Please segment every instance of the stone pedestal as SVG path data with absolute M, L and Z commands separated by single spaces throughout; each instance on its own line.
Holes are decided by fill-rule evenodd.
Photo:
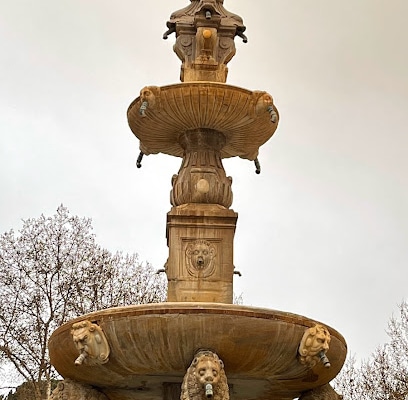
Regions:
M 173 207 L 167 215 L 167 242 L 169 249 L 169 256 L 166 269 L 168 281 L 168 302 L 204 302 L 233 303 L 233 242 L 238 214 L 233 211 L 217 204 L 186 204 L 177 207 Z

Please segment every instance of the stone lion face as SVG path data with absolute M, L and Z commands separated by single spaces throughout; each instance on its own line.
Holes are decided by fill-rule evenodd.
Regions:
M 214 384 L 218 383 L 220 379 L 220 375 L 221 367 L 219 363 L 214 360 L 207 359 L 203 359 L 198 362 L 195 373 L 198 381 L 202 386 L 208 383 Z

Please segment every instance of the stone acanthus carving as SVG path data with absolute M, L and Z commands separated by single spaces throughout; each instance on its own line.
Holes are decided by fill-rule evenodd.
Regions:
M 204 400 L 212 397 L 215 400 L 229 400 L 229 390 L 226 375 L 224 369 L 224 365 L 216 353 L 208 350 L 202 350 L 197 352 L 183 380 L 181 392 L 181 400 Z
M 328 330 L 324 325 L 317 324 L 312 327 L 307 329 L 304 334 L 300 344 L 299 349 L 300 362 L 310 367 L 314 367 L 318 362 L 322 362 L 325 367 L 330 367 L 330 363 L 325 353 L 329 350 L 329 346 L 331 339 L 330 334 Z
M 207 129 L 198 130 L 187 132 L 180 136 L 180 142 L 185 151 L 182 164 L 178 175 L 173 175 L 172 184 L 173 188 L 171 192 L 171 204 L 174 206 L 190 203 L 218 204 L 228 208 L 232 205 L 232 192 L 231 188 L 232 178 L 226 176 L 222 163 L 220 155 L 220 150 L 225 143 L 225 138 L 221 133 Z
M 204 81 L 225 82 L 227 75 L 227 64 L 236 53 L 234 38 L 238 34 L 246 43 L 247 39 L 243 33 L 246 29 L 241 18 L 225 9 L 223 5 L 223 0 L 192 0 L 190 5 L 172 14 L 167 24 L 168 30 L 163 36 L 166 40 L 168 35 L 175 32 L 177 37 L 174 50 L 182 62 L 181 81 Z
M 322 386 L 306 392 L 302 394 L 299 398 L 299 400 L 339 400 L 343 399 L 343 396 L 336 393 L 334 389 L 329 385 L 331 384 L 326 384 Z
M 211 243 L 207 241 L 203 240 L 197 240 L 189 244 L 188 244 L 186 249 L 187 265 L 188 272 L 193 276 L 198 277 L 202 277 L 204 278 L 210 276 L 214 273 L 215 268 L 215 264 L 214 259 L 216 255 L 216 250 L 215 246 Z
M 110 349 L 106 338 L 100 326 L 94 324 L 87 320 L 72 324 L 71 334 L 76 347 L 80 353 L 75 361 L 75 365 L 80 365 L 85 364 L 91 366 L 105 364 L 109 359 Z
M 102 393 L 96 390 L 89 386 L 78 383 L 68 379 L 59 382 L 56 388 L 52 393 L 49 400 L 108 400 L 108 398 Z

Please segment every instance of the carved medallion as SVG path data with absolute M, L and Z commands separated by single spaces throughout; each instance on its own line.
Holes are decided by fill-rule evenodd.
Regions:
M 215 263 L 216 249 L 215 245 L 208 241 L 202 240 L 197 240 L 188 244 L 186 249 L 187 269 L 189 274 L 195 277 L 203 277 L 203 278 L 211 276 L 214 272 L 215 268 Z

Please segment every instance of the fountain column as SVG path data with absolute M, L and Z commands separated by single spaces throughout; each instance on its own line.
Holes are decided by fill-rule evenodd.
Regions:
M 167 239 L 169 250 L 169 256 L 166 267 L 168 282 L 168 301 L 182 301 L 232 303 L 233 297 L 233 242 L 237 218 L 237 214 L 229 208 L 232 203 L 231 178 L 226 176 L 222 163 L 220 152 L 226 142 L 225 136 L 219 131 L 201 128 L 184 132 L 180 137 L 179 142 L 184 151 L 182 164 L 178 175 L 174 175 L 172 181 L 171 202 L 173 206 L 167 217 Z

